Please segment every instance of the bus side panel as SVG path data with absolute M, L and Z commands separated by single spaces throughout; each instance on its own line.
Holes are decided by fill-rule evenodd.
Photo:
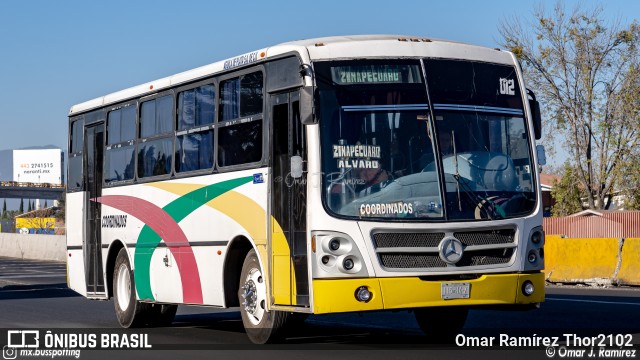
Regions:
M 239 237 L 244 237 L 254 242 L 264 266 L 269 266 L 265 261 L 266 247 L 266 203 L 267 189 L 266 182 L 253 181 L 254 174 L 266 174 L 266 168 L 240 172 L 235 172 L 105 189 L 104 197 L 115 195 L 129 200 L 132 204 L 115 204 L 103 207 L 103 215 L 109 219 L 118 218 L 128 213 L 126 225 L 103 231 L 105 243 L 118 239 L 128 244 L 136 279 L 136 286 L 139 299 L 159 302 L 200 304 L 224 306 L 223 281 L 223 267 L 227 248 L 231 241 Z M 133 205 L 152 207 L 146 211 L 141 211 Z M 149 215 L 157 212 L 156 217 Z M 157 216 L 165 220 L 158 221 Z
M 176 216 L 174 212 L 165 208 L 182 196 L 179 191 L 190 192 L 198 186 L 169 186 L 165 189 L 162 184 L 169 184 L 173 182 L 159 182 L 130 186 L 118 187 L 104 191 L 106 195 L 120 194 L 130 199 L 132 206 L 148 207 L 147 211 L 154 211 L 154 216 L 136 213 L 127 216 L 126 227 L 110 229 L 111 235 L 108 239 L 120 239 L 127 243 L 131 261 L 135 276 L 137 297 L 141 300 L 168 303 L 183 303 L 183 278 L 192 278 L 196 274 L 181 274 L 179 265 L 182 260 L 180 255 L 182 246 L 189 246 L 183 241 L 191 241 L 190 234 L 184 227 L 181 222 L 174 223 L 168 220 Z M 123 210 L 103 207 L 103 214 L 114 215 L 123 214 Z M 175 231 L 171 235 L 163 231 Z M 162 222 L 167 222 L 164 227 L 160 226 Z M 175 190 L 177 193 L 167 190 Z
M 66 220 L 67 262 L 67 281 L 68 287 L 84 296 L 87 295 L 86 291 L 85 268 L 83 247 L 85 230 L 84 209 L 86 202 L 86 192 L 75 192 L 66 194 Z
M 233 179 L 251 179 L 219 196 L 208 204 L 212 208 L 217 212 L 211 213 L 201 222 L 210 224 L 206 234 L 206 240 L 214 242 L 214 246 L 204 248 L 195 253 L 201 268 L 205 270 L 203 275 L 207 280 L 202 282 L 205 293 L 210 292 L 215 305 L 224 305 L 224 299 L 224 281 L 225 277 L 233 275 L 224 273 L 224 264 L 228 248 L 232 242 L 244 238 L 248 239 L 256 250 L 263 268 L 263 272 L 267 273 L 269 266 L 267 251 L 267 167 L 236 172 L 225 173 L 214 175 L 215 182 L 237 181 Z M 240 264 L 245 260 L 240 258 Z

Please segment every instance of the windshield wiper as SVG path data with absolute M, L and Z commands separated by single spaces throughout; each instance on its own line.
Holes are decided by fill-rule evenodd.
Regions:
M 462 192 L 465 196 L 466 203 L 472 208 L 478 208 L 488 219 L 492 220 L 498 218 L 504 218 L 505 216 L 496 211 L 498 206 L 494 202 L 479 195 L 468 186 L 463 179 L 462 180 L 458 174 L 453 176 L 456 180 L 457 186 L 457 193 L 459 206 L 459 210 L 462 211 L 461 202 L 460 192 L 460 188 L 462 188 Z M 490 211 L 489 206 L 483 206 L 485 202 L 490 204 L 491 209 Z
M 483 211 L 486 217 L 492 220 L 497 217 L 505 218 L 504 211 L 498 211 L 499 206 L 492 201 L 479 195 L 474 191 L 470 189 L 468 185 L 463 181 L 461 181 L 461 177 L 459 172 L 458 157 L 455 138 L 455 132 L 453 129 L 451 133 L 453 150 L 455 173 L 453 176 L 456 181 L 456 189 L 459 211 L 462 212 L 462 208 L 460 192 L 460 188 L 463 187 L 463 192 L 466 196 L 466 199 L 472 208 L 478 208 Z M 492 210 L 490 210 L 483 204 L 485 203 L 489 203 Z M 476 203 L 479 199 L 481 202 Z
M 456 184 L 457 184 L 456 188 L 458 203 L 459 211 L 462 212 L 461 200 L 460 195 L 460 177 L 458 163 L 458 158 L 456 146 L 455 136 L 455 132 L 453 129 L 451 133 L 452 137 L 452 140 L 451 140 L 453 147 L 454 162 L 455 170 L 454 178 L 456 179 Z

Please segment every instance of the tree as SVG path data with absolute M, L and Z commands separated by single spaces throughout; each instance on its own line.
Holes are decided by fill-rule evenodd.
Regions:
M 59 208 L 55 215 L 57 219 L 61 221 L 65 221 L 66 202 L 66 198 L 65 194 L 61 194 L 63 195 L 58 199 L 58 206 Z
M 573 167 L 567 163 L 565 163 L 562 176 L 560 181 L 554 181 L 551 193 L 551 195 L 556 202 L 551 210 L 553 217 L 558 217 L 570 215 L 583 210 L 581 198 L 583 194 L 579 181 L 575 175 Z
M 540 99 L 545 117 L 551 125 L 546 126 L 553 129 L 544 141 L 551 147 L 562 143 L 569 154 L 569 165 L 572 169 L 572 173 L 584 193 L 588 207 L 594 209 L 608 209 L 613 192 L 619 191 L 626 173 L 635 160 L 632 153 L 640 143 L 638 103 L 640 99 L 640 93 L 628 89 L 637 89 L 640 84 L 640 70 L 639 51 L 640 27 L 636 21 L 624 26 L 618 22 L 606 23 L 602 18 L 602 8 L 584 10 L 577 6 L 569 15 L 559 2 L 549 15 L 541 7 L 533 13 L 535 22 L 526 26 L 519 19 L 504 20 L 499 28 L 503 46 L 511 50 L 520 60 L 525 71 L 528 84 Z
M 2 213 L 1 218 L 3 219 L 7 219 L 7 208 L 6 199 L 5 197 L 4 201 Z
M 19 210 L 18 210 L 20 214 L 24 213 L 24 199 L 21 199 L 20 206 L 19 205 Z

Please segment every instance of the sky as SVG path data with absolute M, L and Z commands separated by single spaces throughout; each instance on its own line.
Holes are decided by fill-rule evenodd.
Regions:
M 69 108 L 73 105 L 116 91 L 275 44 L 292 40 L 337 35 L 370 34 L 398 34 L 447 39 L 491 47 L 499 46 L 499 22 L 511 17 L 530 19 L 533 8 L 542 5 L 549 10 L 556 3 L 537 0 L 436 1 L 426 0 L 359 1 L 350 0 L 290 1 L 277 0 L 261 1 L 127 0 L 91 1 L 61 0 L 3 1 L 0 16 L 0 150 L 49 145 L 60 147 L 66 152 Z M 640 0 L 582 1 L 566 0 L 568 9 L 578 4 L 588 7 L 603 5 L 605 17 L 629 22 L 640 16 Z

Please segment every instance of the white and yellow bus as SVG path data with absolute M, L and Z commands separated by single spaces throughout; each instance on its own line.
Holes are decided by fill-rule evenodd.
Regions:
M 122 327 L 171 324 L 178 304 L 239 308 L 247 334 L 254 343 L 278 340 L 288 320 L 310 314 L 388 310 L 413 310 L 421 328 L 430 336 L 454 334 L 463 327 L 469 308 L 530 309 L 544 301 L 542 209 L 538 173 L 540 114 L 534 94 L 526 91 L 518 61 L 511 52 L 446 41 L 404 36 L 350 36 L 296 41 L 265 48 L 81 103 L 70 108 L 67 212 L 68 287 L 91 299 L 114 299 L 115 311 Z

